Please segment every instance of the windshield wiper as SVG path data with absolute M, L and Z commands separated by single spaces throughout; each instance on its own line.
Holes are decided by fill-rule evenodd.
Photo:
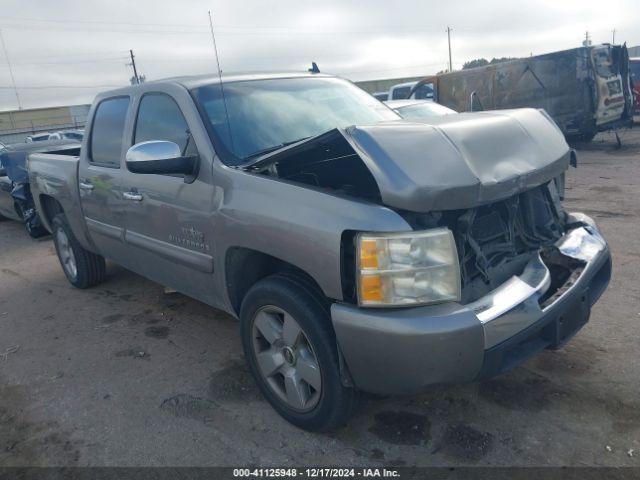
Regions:
M 259 150 L 245 157 L 244 160 L 252 159 L 269 153 L 280 149 L 293 144 L 300 142 L 312 137 L 308 136 L 295 140 L 286 142 Z

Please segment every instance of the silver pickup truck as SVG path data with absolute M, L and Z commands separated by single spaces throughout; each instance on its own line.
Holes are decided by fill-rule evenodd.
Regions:
M 264 396 L 285 419 L 307 430 L 327 430 L 346 423 L 362 391 L 377 394 L 411 394 L 436 383 L 469 382 L 504 372 L 544 349 L 562 346 L 588 321 L 590 310 L 608 284 L 611 268 L 609 249 L 591 218 L 562 210 L 563 177 L 573 155 L 556 124 L 543 112 L 533 109 L 470 113 L 433 117 L 428 123 L 404 122 L 395 112 L 346 81 L 323 74 L 268 74 L 170 79 L 99 94 L 91 110 L 80 156 L 35 153 L 29 156 L 30 185 L 39 211 L 53 238 L 65 275 L 76 288 L 92 287 L 105 279 L 105 258 L 238 317 L 245 356 Z

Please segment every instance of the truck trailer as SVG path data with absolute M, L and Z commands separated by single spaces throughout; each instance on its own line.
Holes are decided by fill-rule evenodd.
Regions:
M 416 84 L 409 94 L 408 99 L 423 85 L 432 84 L 434 91 L 434 101 L 460 112 L 530 107 L 544 109 L 554 120 L 567 138 L 590 141 L 598 132 L 631 126 L 633 119 L 633 95 L 629 69 L 629 59 L 626 45 L 602 44 L 571 49 L 427 77 Z

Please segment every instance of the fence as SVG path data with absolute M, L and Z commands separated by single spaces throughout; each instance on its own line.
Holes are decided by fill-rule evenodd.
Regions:
M 11 128 L 0 128 L 0 142 L 7 144 L 16 143 L 23 143 L 27 136 L 41 133 L 84 128 L 86 121 L 86 115 L 67 115 L 60 117 L 51 117 L 39 119 L 28 120 L 24 120 L 13 122 Z

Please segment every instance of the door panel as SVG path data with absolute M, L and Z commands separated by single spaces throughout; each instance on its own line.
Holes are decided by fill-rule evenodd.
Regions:
M 199 176 L 193 183 L 186 183 L 183 177 L 168 175 L 134 174 L 124 167 L 123 172 L 123 195 L 127 198 L 125 240 L 137 260 L 140 273 L 158 282 L 175 288 L 184 293 L 210 303 L 215 303 L 214 270 L 214 254 L 212 204 L 213 188 L 210 181 L 208 169 L 200 168 Z M 198 151 L 180 108 L 173 98 L 163 93 L 147 93 L 141 99 L 137 115 L 133 143 L 155 140 L 173 141 L 188 155 L 197 155 Z
M 91 138 L 86 152 L 81 158 L 79 170 L 79 186 L 82 208 L 86 224 L 93 242 L 102 255 L 126 266 L 132 265 L 124 244 L 124 201 L 122 197 L 122 164 L 124 130 L 129 102 L 129 97 L 116 97 L 104 100 L 98 105 L 91 128 Z
M 124 175 L 123 185 L 125 192 L 134 192 L 141 196 L 142 200 L 131 200 L 126 207 L 126 225 L 125 238 L 130 250 L 137 260 L 139 273 L 158 282 L 175 288 L 184 293 L 209 302 L 213 293 L 214 253 L 211 207 L 212 186 L 198 180 L 191 184 L 186 184 L 181 178 L 159 175 L 139 175 L 127 171 Z

